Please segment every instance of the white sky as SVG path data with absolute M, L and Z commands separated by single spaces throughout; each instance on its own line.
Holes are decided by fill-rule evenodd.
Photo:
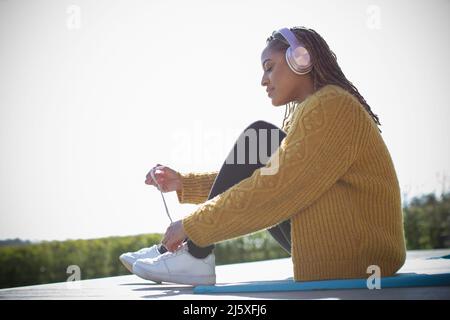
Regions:
M 281 126 L 285 107 L 274 108 L 260 83 L 262 75 L 260 55 L 271 32 L 282 27 L 306 26 L 319 32 L 336 54 L 341 68 L 380 117 L 382 135 L 391 153 L 403 191 L 411 195 L 441 190 L 442 176 L 450 174 L 450 159 L 448 150 L 450 85 L 448 79 L 450 68 L 450 1 L 419 1 L 152 1 L 86 1 L 0 0 L 0 238 L 46 239 L 91 238 L 115 235 L 130 235 L 151 232 L 164 232 L 169 223 L 159 191 L 144 184 L 145 175 L 157 162 L 182 172 L 218 170 L 240 131 L 253 121 L 261 119 Z M 195 205 L 179 205 L 175 193 L 165 194 L 169 209 L 175 219 L 179 219 L 195 210 Z

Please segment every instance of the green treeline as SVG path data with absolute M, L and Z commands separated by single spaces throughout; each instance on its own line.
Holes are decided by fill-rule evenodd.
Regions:
M 75 240 L 42 242 L 37 244 L 13 245 L 0 246 L 0 288 L 66 281 L 70 275 L 66 272 L 69 265 L 79 265 L 81 272 L 81 279 L 87 279 L 129 274 L 117 258 L 124 252 L 133 251 L 159 243 L 162 234 L 148 234 L 144 235 L 121 237 L 112 237 L 88 240 Z M 405 232 L 408 250 L 446 248 L 450 247 L 450 191 L 438 197 L 432 193 L 415 198 L 403 207 Z M 262 231 L 250 235 L 226 241 L 218 244 L 215 250 L 217 265 L 288 257 L 287 253 L 272 239 L 268 232 Z
M 78 265 L 81 271 L 81 279 L 87 279 L 130 274 L 121 263 L 118 258 L 123 252 L 134 251 L 159 243 L 163 234 L 146 234 L 142 235 L 121 237 L 112 237 L 88 240 L 74 240 L 42 242 L 38 244 L 0 247 L 0 288 L 66 281 L 71 274 L 66 273 L 69 265 Z M 267 232 L 259 232 L 251 235 L 223 242 L 217 245 L 215 251 L 217 265 L 223 264 L 279 258 L 288 256 L 269 235 Z
M 405 235 L 408 250 L 450 248 L 450 192 L 445 192 L 439 197 L 432 193 L 424 195 L 420 197 L 414 197 L 408 204 L 403 207 Z

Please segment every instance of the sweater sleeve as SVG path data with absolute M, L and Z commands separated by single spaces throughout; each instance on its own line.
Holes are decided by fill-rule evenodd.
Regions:
M 229 189 L 204 203 L 194 212 L 183 219 L 182 223 L 188 237 L 199 246 L 204 246 L 265 229 L 298 214 L 322 195 L 342 176 L 356 159 L 367 139 L 371 119 L 360 103 L 348 93 L 319 96 L 312 95 L 303 102 L 304 112 L 294 114 L 291 129 L 281 143 L 278 149 L 274 152 L 265 166 L 255 170 L 251 176 L 242 180 Z M 267 174 L 269 167 L 277 169 L 275 174 Z
M 178 173 L 181 179 L 181 188 L 175 192 L 177 192 L 177 196 L 179 203 L 184 203 L 199 204 L 206 201 L 208 197 L 213 184 L 218 173 L 217 171 L 210 171 L 212 172 L 196 173 Z

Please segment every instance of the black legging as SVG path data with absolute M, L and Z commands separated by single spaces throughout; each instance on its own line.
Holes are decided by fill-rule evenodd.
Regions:
M 254 170 L 264 166 L 270 156 L 279 146 L 286 135 L 286 133 L 273 124 L 263 121 L 256 121 L 246 128 L 241 134 L 236 142 L 227 158 L 224 162 L 215 180 L 208 196 L 208 200 L 222 193 L 242 180 L 251 176 Z M 274 239 L 291 255 L 291 227 L 289 219 L 269 229 L 268 230 Z M 186 238 L 189 253 L 196 258 L 204 258 L 212 252 L 215 246 L 199 247 L 192 241 Z M 261 136 L 267 141 L 266 155 L 263 154 L 264 159 L 260 158 L 259 148 Z M 244 163 L 237 163 L 242 161 L 242 155 L 238 149 L 238 145 L 245 145 L 245 159 Z M 278 134 L 279 139 L 272 144 L 272 130 L 276 130 Z M 250 149 L 250 142 L 248 137 L 255 137 L 257 142 L 256 145 L 252 144 Z M 167 251 L 161 244 L 159 251 L 163 252 Z M 255 159 L 256 157 L 256 163 L 251 163 Z

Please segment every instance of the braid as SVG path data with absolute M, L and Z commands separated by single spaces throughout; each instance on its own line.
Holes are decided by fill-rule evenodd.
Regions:
M 288 119 L 298 105 L 299 103 L 294 101 L 287 104 L 286 107 L 285 113 L 282 126 L 282 129 L 287 132 L 289 129 L 292 121 L 291 120 L 293 119 Z
M 313 67 L 311 71 L 311 75 L 313 79 L 314 90 L 318 90 L 326 85 L 331 84 L 339 86 L 348 92 L 355 96 L 372 118 L 376 124 L 381 126 L 378 116 L 374 114 L 366 101 L 356 88 L 345 76 L 338 64 L 336 56 L 322 37 L 318 33 L 311 29 L 307 29 L 303 27 L 295 27 L 290 29 L 303 43 L 311 56 Z M 279 51 L 286 50 L 290 45 L 279 32 L 274 31 L 270 37 L 266 41 L 267 45 L 273 49 Z M 283 127 L 287 117 L 289 117 L 293 109 L 289 106 L 289 114 L 283 119 Z M 286 104 L 286 112 L 288 107 Z

